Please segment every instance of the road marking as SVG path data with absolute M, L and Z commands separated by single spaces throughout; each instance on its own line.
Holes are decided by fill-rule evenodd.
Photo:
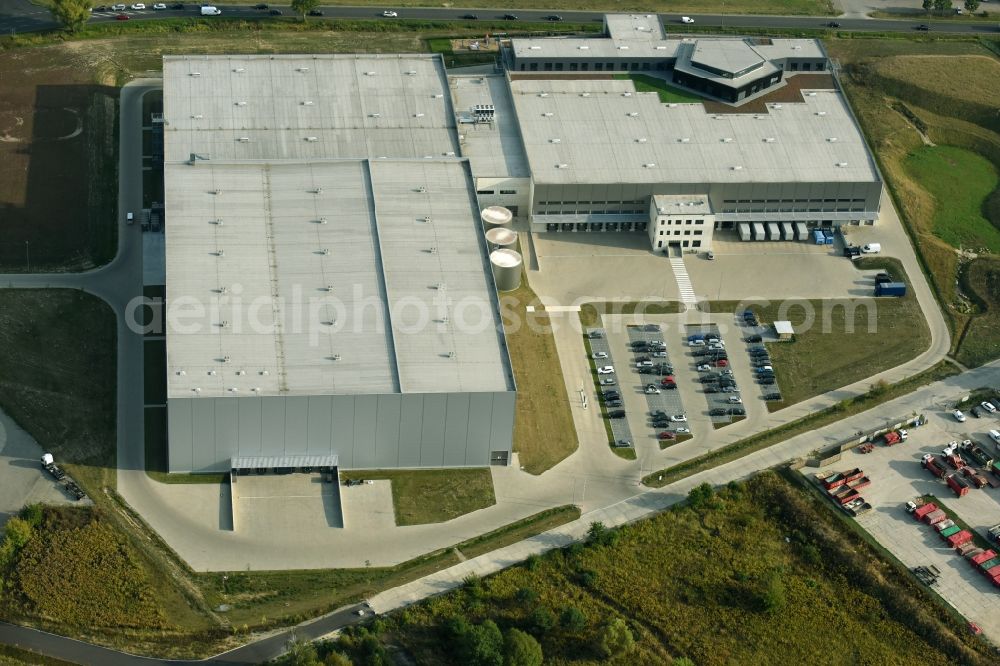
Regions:
M 679 290 L 682 302 L 686 305 L 693 305 L 697 304 L 697 298 L 691 281 L 682 258 L 671 258 L 670 262 Z

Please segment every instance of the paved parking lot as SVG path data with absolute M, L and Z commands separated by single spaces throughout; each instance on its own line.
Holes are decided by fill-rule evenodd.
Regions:
M 616 372 L 609 375 L 598 375 L 598 381 L 612 379 L 614 383 L 600 385 L 594 396 L 595 407 L 600 408 L 603 401 L 602 392 L 615 389 L 620 393 L 625 393 L 618 375 L 628 376 L 627 363 L 616 365 L 611 348 L 604 330 L 590 328 L 585 331 L 589 336 L 599 334 L 600 337 L 589 337 L 592 354 L 602 353 L 607 354 L 607 359 L 597 359 L 592 362 L 599 367 L 607 365 L 613 366 Z M 627 418 L 609 418 L 605 417 L 611 427 L 612 435 L 612 442 L 631 442 L 634 448 L 635 442 L 629 426 Z M 623 404 L 617 407 L 611 406 L 605 409 L 627 409 L 623 399 Z M 619 358 L 627 361 L 627 355 L 624 355 L 624 350 L 620 350 Z
M 645 396 L 648 409 L 644 416 L 645 420 L 651 427 L 653 421 L 650 417 L 654 414 L 664 414 L 668 417 L 686 415 L 682 399 L 678 390 L 662 388 L 662 378 L 676 375 L 664 372 L 647 374 L 641 372 L 637 365 L 640 359 L 647 359 L 654 365 L 667 364 L 674 368 L 667 350 L 659 348 L 655 351 L 641 351 L 633 354 L 630 370 L 635 375 L 639 389 Z M 656 324 L 627 326 L 629 342 L 664 343 L 662 326 Z M 668 421 L 665 427 L 653 427 L 659 437 L 661 432 L 684 433 L 691 430 L 687 421 L 679 422 Z M 655 387 L 659 393 L 645 393 L 647 385 Z
M 1000 589 L 995 588 L 965 560 L 943 542 L 932 528 L 915 520 L 904 509 L 905 502 L 921 495 L 932 494 L 970 526 L 985 536 L 987 529 L 1000 522 L 1000 490 L 988 486 L 982 489 L 972 488 L 966 496 L 959 498 L 942 482 L 921 466 L 920 459 L 924 453 L 937 453 L 952 440 L 974 439 L 992 454 L 1000 454 L 985 434 L 987 430 L 998 427 L 996 418 L 969 419 L 965 424 L 957 423 L 943 407 L 940 411 L 926 412 L 928 423 L 922 427 L 909 429 L 910 436 L 906 441 L 890 448 L 877 444 L 873 453 L 846 452 L 840 462 L 825 468 L 824 473 L 861 467 L 873 483 L 861 492 L 874 510 L 858 518 L 858 523 L 908 567 L 934 565 L 942 572 L 934 590 L 968 619 L 975 622 L 994 640 L 1000 639 Z M 803 473 L 811 477 L 819 470 L 804 467 Z
M 713 339 L 721 340 L 720 328 L 712 323 L 688 325 L 685 330 L 691 364 L 698 380 L 707 408 L 707 415 L 714 424 L 727 424 L 732 422 L 733 417 L 729 409 L 743 406 L 730 401 L 730 397 L 741 397 L 740 387 L 734 372 L 729 366 L 729 355 L 728 348 L 720 350 L 714 354 L 708 349 L 708 345 L 696 346 L 691 341 L 691 336 L 709 336 Z M 712 414 L 713 411 L 724 410 L 723 414 Z M 715 365 L 721 361 L 724 356 L 724 366 Z M 710 369 L 703 369 L 707 365 Z M 732 388 L 727 391 L 727 386 Z

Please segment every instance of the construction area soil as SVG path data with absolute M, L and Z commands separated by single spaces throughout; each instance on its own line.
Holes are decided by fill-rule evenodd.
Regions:
M 92 71 L 75 60 L 64 46 L 9 51 L 0 55 L 0 181 L 0 272 L 29 272 L 85 269 L 109 261 L 113 256 L 116 242 L 117 144 L 115 129 L 117 113 L 117 88 L 95 84 Z

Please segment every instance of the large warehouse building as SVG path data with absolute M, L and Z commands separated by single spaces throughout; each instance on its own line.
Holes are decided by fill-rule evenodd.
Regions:
M 226 56 L 164 58 L 168 408 L 169 468 L 173 472 L 259 469 L 481 466 L 510 461 L 515 390 L 468 161 L 457 156 L 455 121 L 440 57 L 418 56 Z

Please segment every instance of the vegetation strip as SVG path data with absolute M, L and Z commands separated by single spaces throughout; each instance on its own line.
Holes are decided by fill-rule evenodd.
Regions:
M 924 385 L 958 374 L 958 370 L 951 363 L 940 362 L 928 370 L 891 385 L 875 386 L 867 393 L 845 400 L 818 412 L 770 430 L 757 434 L 711 452 L 648 475 L 642 480 L 645 485 L 658 488 L 691 476 L 699 472 L 733 461 L 791 438 L 867 410 L 875 406 L 911 392 Z

